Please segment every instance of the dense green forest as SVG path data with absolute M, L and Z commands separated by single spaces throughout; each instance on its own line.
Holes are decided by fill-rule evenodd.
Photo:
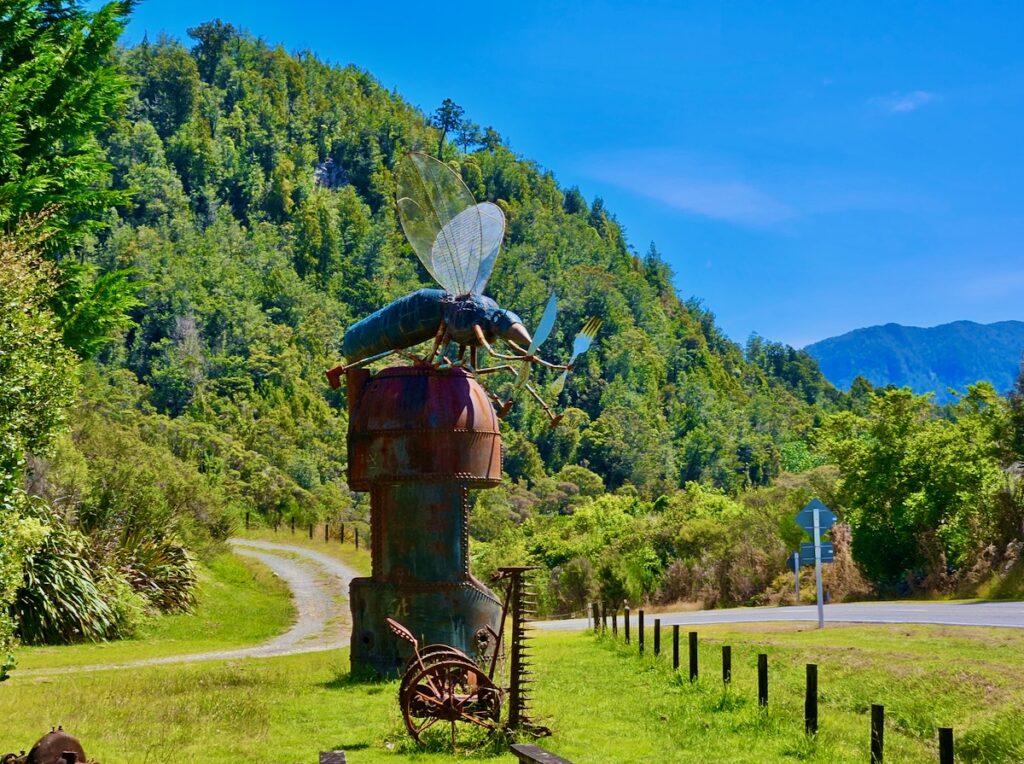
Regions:
M 131 5 L 115 2 L 92 14 L 76 3 L 12 0 L 0 14 L 0 222 L 3 226 L 0 421 L 0 607 L 14 617 L 0 623 L 0 650 L 16 628 L 24 641 L 67 641 L 128 635 L 147 613 L 189 607 L 196 558 L 226 538 L 243 516 L 366 523 L 368 504 L 345 485 L 345 392 L 329 389 L 323 371 L 339 362 L 344 329 L 374 309 L 430 282 L 401 232 L 396 216 L 394 166 L 410 149 L 442 154 L 477 197 L 502 206 L 509 231 L 488 291 L 534 326 L 551 291 L 559 295 L 560 316 L 544 354 L 564 359 L 585 316 L 600 316 L 605 325 L 556 404 L 566 417 L 554 431 L 540 407 L 522 397 L 505 421 L 507 483 L 476 495 L 471 518 L 474 562 L 480 572 L 507 562 L 539 562 L 549 568 L 548 612 L 576 611 L 588 600 L 698 599 L 711 604 L 778 601 L 785 591 L 785 559 L 801 535 L 788 518 L 813 494 L 827 500 L 853 529 L 842 529 L 833 591 L 864 595 L 876 587 L 952 586 L 982 558 L 1000 566 L 1024 519 L 1021 477 L 1011 466 L 1024 458 L 1024 381 L 1008 399 L 981 385 L 944 410 L 901 389 L 877 391 L 860 379 L 847 394 L 832 388 L 808 354 L 755 336 L 742 348 L 725 337 L 700 301 L 679 299 L 675 276 L 655 247 L 635 251 L 611 211 L 511 150 L 495 128 L 479 129 L 451 102 L 426 115 L 355 67 L 328 65 L 309 52 L 290 54 L 218 20 L 193 28 L 186 42 L 163 38 L 124 48 L 114 45 Z

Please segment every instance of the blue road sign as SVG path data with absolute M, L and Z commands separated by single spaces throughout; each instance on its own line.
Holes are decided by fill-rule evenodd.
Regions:
M 800 550 L 800 559 L 801 565 L 813 565 L 815 562 L 814 543 L 802 543 Z M 821 542 L 821 562 L 825 563 L 834 561 L 834 550 L 831 542 Z
M 812 499 L 794 518 L 797 525 L 804 529 L 808 533 L 813 535 L 813 512 L 816 507 L 819 512 L 819 526 L 820 532 L 823 536 L 836 522 L 836 515 L 818 499 Z

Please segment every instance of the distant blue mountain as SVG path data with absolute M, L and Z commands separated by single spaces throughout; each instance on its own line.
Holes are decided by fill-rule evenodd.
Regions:
M 982 380 L 991 382 L 999 393 L 1008 393 L 1016 380 L 1024 350 L 1024 321 L 1005 321 L 984 325 L 968 321 L 958 321 L 930 328 L 909 327 L 893 323 L 860 329 L 808 345 L 805 350 L 817 360 L 824 375 L 837 387 L 847 391 L 856 376 L 862 375 L 876 387 L 885 385 L 908 386 L 916 393 L 934 392 L 936 402 L 945 403 L 953 399 L 947 389 L 964 392 L 968 385 Z

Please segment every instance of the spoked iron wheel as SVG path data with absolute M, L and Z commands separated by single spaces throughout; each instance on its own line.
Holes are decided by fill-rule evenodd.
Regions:
M 409 686 L 416 678 L 420 670 L 440 661 L 447 660 L 453 660 L 471 663 L 471 659 L 463 652 L 451 646 L 442 644 L 431 644 L 422 648 L 407 661 L 402 676 L 399 691 L 399 699 L 403 698 Z
M 479 728 L 489 733 L 498 729 L 503 692 L 473 663 L 463 658 L 444 658 L 421 667 L 416 665 L 403 679 L 400 702 L 406 726 L 411 736 L 419 743 L 423 743 L 422 734 L 438 723 L 450 726 L 451 739 L 453 750 L 458 746 L 458 726 Z

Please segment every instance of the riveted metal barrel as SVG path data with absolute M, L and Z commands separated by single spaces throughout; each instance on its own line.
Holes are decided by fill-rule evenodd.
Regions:
M 490 487 L 501 482 L 501 444 L 498 420 L 487 394 L 470 373 L 462 369 L 441 370 L 425 366 L 388 368 L 372 377 L 350 373 L 349 484 L 354 490 L 368 491 L 373 483 L 464 481 L 472 488 Z
M 493 487 L 501 481 L 501 444 L 498 420 L 487 394 L 471 374 L 462 369 L 440 370 L 429 366 L 391 367 L 373 375 L 361 368 L 347 371 L 349 408 L 349 484 L 354 490 L 370 492 L 372 577 L 353 579 L 350 592 L 353 620 L 351 660 L 354 669 L 368 669 L 380 675 L 395 676 L 409 656 L 411 646 L 398 640 L 385 624 L 388 617 L 397 619 L 424 643 L 446 643 L 471 654 L 483 634 L 500 626 L 501 604 L 489 589 L 470 575 L 468 552 L 469 489 Z

